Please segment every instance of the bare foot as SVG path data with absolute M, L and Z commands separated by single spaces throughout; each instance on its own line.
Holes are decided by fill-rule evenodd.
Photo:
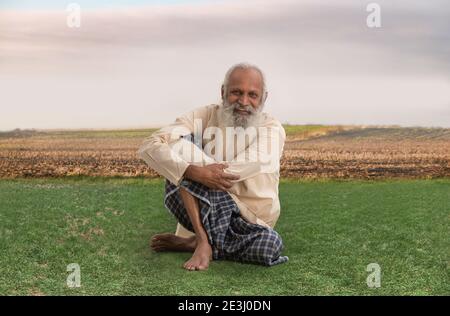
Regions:
M 194 236 L 187 238 L 177 236 L 173 234 L 167 233 L 162 234 L 158 234 L 153 236 L 150 241 L 150 246 L 153 250 L 158 252 L 169 251 L 177 251 L 190 252 L 194 252 L 196 248 L 196 237 Z
M 201 270 L 207 270 L 209 265 L 210 260 L 212 260 L 212 249 L 210 245 L 207 241 L 198 241 L 193 256 L 182 266 L 186 269 L 190 271 Z

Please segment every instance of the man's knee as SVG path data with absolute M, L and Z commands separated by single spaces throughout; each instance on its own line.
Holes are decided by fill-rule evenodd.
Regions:
M 283 243 L 281 237 L 277 232 L 272 229 L 267 229 L 261 236 L 261 252 L 264 263 L 269 264 L 278 258 L 281 254 L 283 247 Z

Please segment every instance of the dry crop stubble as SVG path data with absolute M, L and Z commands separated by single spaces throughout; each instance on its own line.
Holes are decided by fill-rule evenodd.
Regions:
M 312 179 L 323 178 L 351 178 L 360 179 L 383 178 L 437 178 L 450 176 L 450 129 L 361 127 L 341 126 L 286 126 L 287 138 L 281 164 L 281 177 L 287 177 Z M 35 177 L 58 177 L 79 175 L 90 176 L 157 177 L 156 173 L 152 170 L 137 156 L 136 152 L 146 136 L 150 135 L 153 130 L 119 131 L 63 131 L 31 132 L 0 135 L 0 178 Z

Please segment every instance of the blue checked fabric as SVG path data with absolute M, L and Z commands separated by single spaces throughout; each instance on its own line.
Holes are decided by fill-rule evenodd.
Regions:
M 208 236 L 212 248 L 214 260 L 229 260 L 247 263 L 252 263 L 271 266 L 289 261 L 287 256 L 281 256 L 283 245 L 280 235 L 272 229 L 245 221 L 240 215 L 240 210 L 230 195 L 226 192 L 218 190 L 213 190 L 199 183 L 187 180 L 183 180 L 178 187 L 166 180 L 165 196 L 164 201 L 165 206 L 187 230 L 193 231 L 192 225 L 179 193 L 180 186 L 198 199 L 201 219 Z

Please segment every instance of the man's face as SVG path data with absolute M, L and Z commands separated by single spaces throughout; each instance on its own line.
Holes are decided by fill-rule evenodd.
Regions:
M 227 107 L 231 106 L 230 111 L 232 108 L 235 124 L 238 125 L 245 126 L 248 121 L 259 112 L 264 97 L 263 94 L 263 81 L 259 72 L 253 69 L 240 69 L 238 68 L 231 73 L 228 84 L 228 90 L 226 94 L 222 87 L 222 92 L 224 100 L 224 105 Z
M 237 102 L 243 106 L 252 106 L 256 111 L 261 103 L 262 99 L 263 85 L 261 76 L 257 70 L 251 69 L 235 69 L 231 74 L 229 79 L 228 88 L 228 92 L 226 96 L 225 96 L 227 103 L 232 104 Z M 245 111 L 239 113 L 243 115 L 247 115 Z

